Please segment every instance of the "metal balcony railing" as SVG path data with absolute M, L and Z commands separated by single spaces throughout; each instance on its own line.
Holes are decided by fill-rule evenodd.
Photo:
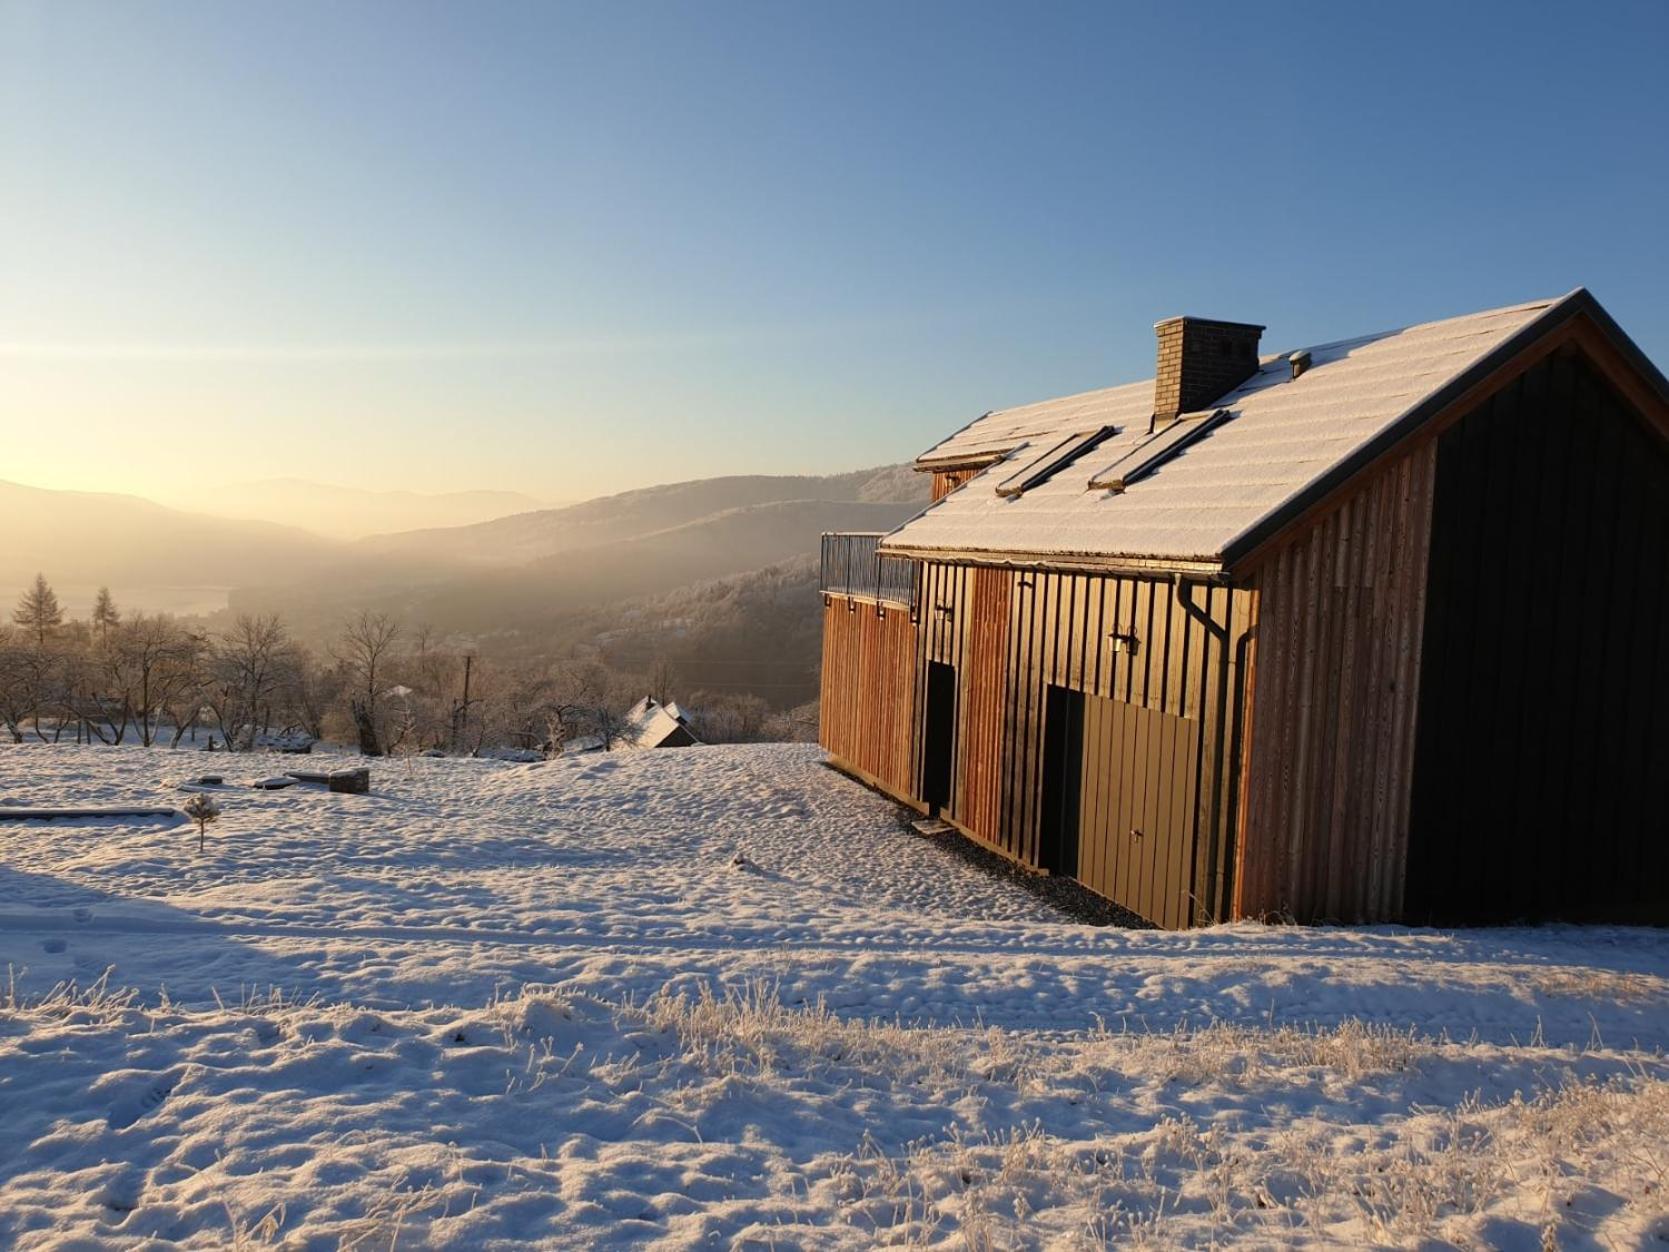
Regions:
M 882 536 L 880 532 L 843 532 L 822 534 L 820 588 L 825 594 L 842 595 L 891 603 L 914 608 L 916 601 L 916 561 L 879 553 L 877 547 Z

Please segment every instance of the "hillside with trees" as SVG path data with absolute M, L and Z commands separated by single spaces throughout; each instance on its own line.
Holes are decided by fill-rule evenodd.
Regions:
M 547 747 L 579 733 L 608 735 L 613 716 L 644 694 L 675 698 L 708 717 L 707 737 L 803 736 L 816 690 L 821 627 L 815 559 L 822 530 L 887 530 L 923 507 L 927 479 L 900 466 L 823 477 L 743 476 L 666 485 L 478 524 L 333 545 L 298 530 L 179 513 L 137 498 L 6 489 L 0 505 L 37 515 L 23 550 L 41 567 L 2 575 L 23 593 L 0 637 L 0 724 L 8 735 L 150 743 L 194 727 L 236 747 L 286 732 L 353 743 L 373 752 Z M 231 606 L 193 614 L 162 613 L 121 590 L 142 573 L 146 579 L 221 579 Z M 61 514 L 78 547 L 36 541 Z

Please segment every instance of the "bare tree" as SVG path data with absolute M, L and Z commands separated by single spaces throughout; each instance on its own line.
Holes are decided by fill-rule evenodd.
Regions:
M 347 624 L 337 646 L 337 655 L 347 671 L 349 682 L 349 708 L 361 753 L 366 756 L 383 756 L 388 727 L 383 725 L 383 686 L 400 632 L 398 624 L 385 613 L 362 611 Z
M 664 705 L 672 699 L 673 668 L 664 657 L 657 656 L 646 676 L 648 694 L 658 703 Z
M 145 747 L 153 746 L 164 708 L 171 704 L 178 690 L 194 685 L 196 677 L 196 641 L 169 616 L 138 614 L 116 630 L 114 645 L 107 650 L 113 655 L 110 671 L 118 682 L 124 709 L 128 711 Z
M 210 676 L 207 664 L 209 657 L 209 642 L 206 636 L 183 629 L 176 657 L 169 663 L 174 675 L 159 694 L 158 703 L 164 718 L 173 727 L 169 747 L 177 748 L 186 735 L 192 733 L 202 716 L 207 700 Z
M 29 654 L 31 650 L 20 633 L 0 622 L 0 721 L 14 743 L 23 743 L 24 737 L 23 726 L 37 705 L 37 696 Z
M 405 688 L 401 716 L 405 720 L 408 745 L 413 751 L 452 746 L 463 733 L 467 719 L 458 693 L 461 689 L 465 660 L 460 652 L 449 648 L 432 627 L 424 625 L 413 631 L 413 647 L 401 657 L 397 666 L 400 685 Z
M 315 740 L 325 740 L 332 712 L 341 701 L 345 680 L 343 668 L 340 664 L 324 666 L 302 648 L 292 649 L 286 675 L 285 690 L 289 713 L 300 729 Z
M 758 741 L 765 737 L 765 728 L 770 716 L 769 706 L 758 696 L 747 693 L 696 692 L 690 699 L 695 710 L 693 728 L 698 738 L 709 743 L 741 743 Z
M 288 632 L 277 614 L 260 616 L 244 614 L 237 617 L 231 630 L 216 640 L 210 661 L 210 678 L 206 702 L 214 716 L 229 750 L 250 750 L 264 724 L 263 710 L 268 709 L 279 685 L 289 650 Z
M 569 743 L 582 736 L 594 736 L 605 750 L 613 747 L 625 730 L 623 711 L 630 703 L 630 696 L 616 673 L 597 661 L 576 658 L 567 661 L 555 668 L 552 678 L 547 721 L 547 751 L 552 755 L 559 755 Z

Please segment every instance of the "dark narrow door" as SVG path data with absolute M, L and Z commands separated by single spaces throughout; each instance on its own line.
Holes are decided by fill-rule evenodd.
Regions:
M 924 736 L 922 798 L 933 815 L 950 803 L 956 717 L 956 672 L 953 666 L 938 662 L 928 662 Z
M 1084 694 L 1053 684 L 1048 688 L 1045 709 L 1042 825 L 1039 854 L 1041 867 L 1056 875 L 1076 877 L 1078 872 L 1083 760 Z

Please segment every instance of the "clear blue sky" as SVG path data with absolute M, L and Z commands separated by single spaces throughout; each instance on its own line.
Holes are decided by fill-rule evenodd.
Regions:
M 1181 312 L 1266 322 L 1271 350 L 1590 286 L 1660 365 L 1669 359 L 1669 4 L 1136 5 L 481 3 L 100 3 L 0 0 L 0 479 L 159 493 L 203 473 L 234 480 L 280 473 L 429 490 L 498 485 L 561 498 L 723 472 L 832 470 L 903 459 L 983 410 L 1148 375 L 1155 318 Z

